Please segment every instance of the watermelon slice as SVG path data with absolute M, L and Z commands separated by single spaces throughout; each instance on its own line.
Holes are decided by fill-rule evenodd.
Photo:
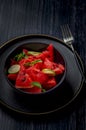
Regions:
M 44 68 L 51 69 L 53 65 L 53 61 L 52 63 L 48 58 L 45 58 L 42 68 Z
M 50 44 L 47 48 L 47 49 L 49 53 L 49 60 L 52 61 L 54 60 L 54 49 L 52 44 Z
M 11 65 L 14 65 L 19 63 L 13 59 L 11 59 Z
M 28 50 L 27 49 L 23 49 L 23 53 L 26 55 L 28 55 Z
M 8 74 L 8 79 L 13 80 L 15 81 L 17 77 L 18 74 Z
M 54 72 L 58 75 L 63 73 L 64 71 L 65 70 L 63 65 L 59 63 L 60 64 L 54 63 L 53 64 L 52 68 Z
M 26 73 L 30 76 L 33 81 L 36 81 L 42 84 L 45 82 L 46 82 L 46 81 L 48 77 L 47 75 L 43 73 L 40 69 L 38 69 L 34 66 L 31 67 L 26 70 Z
M 39 88 L 35 86 L 34 87 L 25 89 L 22 89 L 23 91 L 33 93 L 41 93 L 42 92 L 41 88 Z
M 51 89 L 52 88 L 57 84 L 55 78 L 54 77 L 50 77 L 47 81 L 48 82 L 44 83 L 43 88 L 47 89 Z
M 40 83 L 38 82 L 31 82 L 32 87 L 30 88 L 26 88 L 21 90 L 32 93 L 41 93 L 42 91 L 42 87 Z
M 33 86 L 31 84 L 32 80 L 29 75 L 24 72 L 25 71 L 20 71 L 17 77 L 16 82 L 15 84 L 16 88 L 31 88 Z

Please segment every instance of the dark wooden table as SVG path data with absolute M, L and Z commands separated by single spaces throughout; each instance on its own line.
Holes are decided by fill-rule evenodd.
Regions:
M 71 0 L 73 1 L 67 0 L 0 0 L 0 45 L 1 45 L 8 40 L 13 38 L 17 36 L 28 34 L 46 34 L 54 36 L 60 38 L 62 38 L 61 34 L 60 25 L 67 24 L 69 24 L 70 27 L 75 39 L 75 42 L 73 43 L 74 47 L 82 59 L 85 66 L 86 68 L 86 11 L 86 7 L 85 0 Z M 84 85 L 82 89 L 82 90 L 78 96 L 77 99 L 68 109 L 64 110 L 65 112 L 60 113 L 59 116 L 56 112 L 52 115 L 36 118 L 38 117 L 32 118 L 34 117 L 24 117 L 15 113 L 13 115 L 13 112 L 9 110 L 2 105 L 0 103 L 0 130 L 86 130 L 86 89 Z

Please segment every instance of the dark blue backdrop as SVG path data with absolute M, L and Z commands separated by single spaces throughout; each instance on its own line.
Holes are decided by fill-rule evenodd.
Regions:
M 0 43 L 1 45 L 8 40 L 13 38 L 17 36 L 28 34 L 46 34 L 54 36 L 60 38 L 62 38 L 61 34 L 60 25 L 68 23 L 74 36 L 75 40 L 74 44 L 73 42 L 74 47 L 83 60 L 85 66 L 86 68 L 86 5 L 85 0 L 0 0 Z M 64 115 L 59 117 L 55 114 L 54 116 L 46 118 L 35 119 L 20 117 L 16 115 L 9 111 L 0 104 L 0 130 L 52 130 L 85 130 L 86 128 L 86 97 L 85 95 L 86 89 L 84 86 L 81 92 L 77 101 L 70 112 L 65 114 Z

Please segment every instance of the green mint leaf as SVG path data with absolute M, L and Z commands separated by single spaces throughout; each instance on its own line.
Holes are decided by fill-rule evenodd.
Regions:
M 35 81 L 31 83 L 32 85 L 37 87 L 42 88 L 41 84 L 38 82 Z

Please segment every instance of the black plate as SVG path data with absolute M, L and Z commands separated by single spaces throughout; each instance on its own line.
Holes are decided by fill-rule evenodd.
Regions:
M 2 104 L 11 109 L 20 113 L 31 115 L 37 115 L 50 113 L 62 109 L 72 102 L 77 96 L 79 93 L 82 87 L 84 80 L 83 82 L 83 78 L 78 68 L 75 60 L 74 55 L 70 47 L 69 47 L 60 40 L 54 37 L 49 36 L 45 35 L 27 35 L 29 36 L 24 36 L 13 39 L 7 42 L 0 47 L 0 75 L 1 73 L 0 80 L 0 87 L 1 85 L 0 92 L 0 99 Z M 50 107 L 49 104 L 46 104 L 46 108 L 44 105 L 44 107 L 39 105 L 40 106 L 39 108 L 35 105 L 33 106 L 30 104 L 27 96 L 23 99 L 24 97 L 14 89 L 13 88 L 7 80 L 4 72 L 5 64 L 5 62 L 10 53 L 11 53 L 17 48 L 22 45 L 24 45 L 28 43 L 29 46 L 29 42 L 31 44 L 30 46 L 32 49 L 35 45 L 35 50 L 39 48 L 40 50 L 43 45 L 44 44 L 48 44 L 52 43 L 56 49 L 60 52 L 64 59 L 65 59 L 67 67 L 66 79 L 65 79 L 67 83 L 61 94 L 57 94 L 57 99 L 55 103 L 55 104 L 51 102 Z M 84 70 L 82 62 L 78 54 L 76 53 L 80 65 L 83 71 L 83 68 Z M 36 49 L 35 43 L 39 45 L 37 47 Z M 45 98 L 44 101 L 46 100 Z

